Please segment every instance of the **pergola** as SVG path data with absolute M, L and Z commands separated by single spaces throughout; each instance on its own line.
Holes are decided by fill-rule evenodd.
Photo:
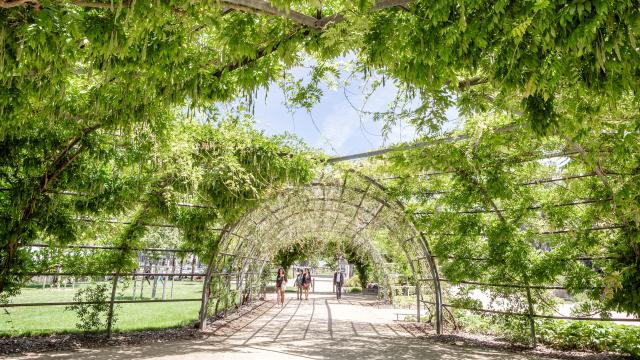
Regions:
M 409 265 L 415 279 L 432 279 L 426 283 L 418 282 L 416 286 L 416 299 L 418 319 L 422 300 L 426 299 L 435 304 L 435 315 L 438 333 L 442 332 L 442 315 L 440 287 L 438 273 L 426 239 L 419 231 L 399 200 L 389 195 L 387 189 L 379 182 L 354 170 L 343 170 L 327 168 L 310 184 L 306 186 L 284 189 L 273 199 L 267 201 L 249 213 L 222 234 L 222 250 L 239 255 L 234 260 L 217 262 L 213 258 L 209 267 L 210 271 L 223 272 L 232 269 L 239 271 L 236 287 L 245 291 L 255 291 L 251 284 L 258 284 L 267 259 L 271 259 L 281 249 L 309 235 L 319 242 L 326 241 L 327 236 L 337 236 L 353 244 L 371 255 L 375 269 L 390 286 L 384 273 L 385 259 L 371 239 L 376 231 L 385 230 L 390 239 L 398 244 Z M 206 320 L 201 317 L 201 325 Z M 203 306 L 207 305 L 204 298 Z
M 201 301 L 199 327 L 204 328 L 209 314 L 218 312 L 220 306 L 225 312 L 229 304 L 242 303 L 256 299 L 265 283 L 261 277 L 278 251 L 309 237 L 320 243 L 331 237 L 338 237 L 369 254 L 374 268 L 386 287 L 390 286 L 385 269 L 386 258 L 373 240 L 377 232 L 384 232 L 390 241 L 398 245 L 411 270 L 416 290 L 417 319 L 420 320 L 421 308 L 426 308 L 435 320 L 435 330 L 439 334 L 444 331 L 445 313 L 455 308 L 484 313 L 528 318 L 531 328 L 531 341 L 535 344 L 535 318 L 604 321 L 639 321 L 631 318 L 597 318 L 536 313 L 534 292 L 566 289 L 557 283 L 503 282 L 490 282 L 479 280 L 452 281 L 441 276 L 441 267 L 452 261 L 473 262 L 487 262 L 487 257 L 466 257 L 459 254 L 435 255 L 429 241 L 439 237 L 471 236 L 467 234 L 457 234 L 454 229 L 437 233 L 428 228 L 429 221 L 443 212 L 461 217 L 472 216 L 493 217 L 504 223 L 509 209 L 487 199 L 487 206 L 467 209 L 446 209 L 442 197 L 454 193 L 455 188 L 429 189 L 428 211 L 409 210 L 406 203 L 409 199 L 398 196 L 385 182 L 411 177 L 429 178 L 455 175 L 462 171 L 446 163 L 439 164 L 440 168 L 427 174 L 398 175 L 375 178 L 358 169 L 353 163 L 343 166 L 339 163 L 356 159 L 407 153 L 425 148 L 444 146 L 468 140 L 468 136 L 457 136 L 394 148 L 330 159 L 322 164 L 314 181 L 308 184 L 279 188 L 236 221 L 216 229 L 219 233 L 218 247 L 210 258 L 204 273 L 191 274 L 205 277 L 200 299 L 176 299 L 168 301 Z M 488 291 L 503 289 L 525 294 L 527 309 L 519 312 L 493 308 L 484 308 L 454 303 L 455 296 L 449 283 L 459 287 L 470 286 Z M 559 174 L 553 177 L 528 178 L 516 185 L 523 188 L 591 179 L 602 181 L 608 176 L 622 176 L 615 173 L 607 173 L 598 165 L 595 170 L 577 174 Z M 520 154 L 514 164 L 520 166 L 556 158 L 579 158 L 588 152 L 577 144 L 552 150 L 546 149 L 525 158 Z M 523 233 L 535 236 L 575 236 L 580 232 L 619 231 L 625 224 L 604 223 L 584 229 L 519 229 Z M 524 209 L 536 219 L 544 209 L 592 206 L 611 203 L 612 198 L 596 199 L 592 198 L 567 201 L 561 203 L 532 205 Z M 141 273 L 109 273 L 113 278 L 113 289 L 110 303 L 112 313 L 114 304 L 137 302 L 160 302 L 165 300 L 114 300 L 119 277 L 150 275 Z M 607 260 L 613 258 L 584 255 L 557 259 L 558 261 L 575 262 Z M 186 249 L 125 249 L 151 252 L 188 253 L 193 251 Z M 118 247 L 74 245 L 72 247 L 96 250 L 122 251 Z M 1 307 L 63 305 L 73 303 L 31 303 L 27 304 L 5 304 Z M 514 135 L 512 129 L 498 129 L 493 136 Z M 208 205 L 182 203 L 178 205 L 206 209 Z M 175 227 L 171 224 L 144 224 L 148 226 Z M 479 245 L 488 235 L 477 234 Z M 58 196 L 78 196 L 82 194 L 66 193 Z M 544 190 L 550 193 L 558 189 L 551 187 Z M 487 192 L 477 184 L 479 193 Z M 585 162 L 581 167 L 588 167 L 590 163 Z M 215 305 L 210 301 L 215 297 Z

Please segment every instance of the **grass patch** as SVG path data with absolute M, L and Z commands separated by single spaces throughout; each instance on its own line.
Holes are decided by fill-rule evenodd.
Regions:
M 77 317 L 75 312 L 66 310 L 64 306 L 44 306 L 42 307 L 23 307 L 5 308 L 0 310 L 0 337 L 4 337 L 74 333 L 80 332 L 76 327 Z M 114 327 L 116 331 L 128 331 L 177 327 L 186 325 L 197 320 L 200 302 L 188 302 L 119 304 L 116 311 L 118 319 Z M 59 302 L 73 301 L 73 295 L 78 288 L 89 286 L 85 284 L 76 286 L 76 288 L 55 288 L 27 287 L 17 296 L 10 299 L 10 303 Z M 190 281 L 175 281 L 173 288 L 173 299 L 201 298 L 202 282 Z M 132 284 L 120 284 L 118 291 L 118 300 L 131 300 L 133 291 Z M 141 299 L 151 299 L 152 286 L 145 282 Z M 171 298 L 171 282 L 167 282 L 165 292 L 166 300 Z M 159 282 L 156 292 L 156 299 L 162 299 L 162 286 Z M 136 292 L 136 299 L 140 300 L 140 282 L 138 282 Z

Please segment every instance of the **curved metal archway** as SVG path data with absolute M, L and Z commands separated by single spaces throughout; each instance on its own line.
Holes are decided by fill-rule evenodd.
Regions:
M 442 331 L 442 311 L 441 292 L 437 267 L 431 253 L 428 241 L 418 229 L 413 218 L 408 215 L 402 202 L 389 193 L 387 188 L 375 180 L 353 169 L 343 170 L 333 168 L 324 170 L 317 180 L 306 186 L 287 188 L 270 199 L 266 200 L 224 231 L 221 236 L 219 250 L 239 255 L 222 261 L 211 261 L 209 271 L 226 272 L 237 270 L 235 285 L 239 294 L 254 292 L 265 265 L 284 245 L 299 241 L 305 236 L 332 235 L 344 237 L 369 252 L 379 270 L 384 267 L 383 258 L 370 237 L 376 231 L 385 231 L 389 238 L 399 246 L 416 280 L 417 313 L 420 314 L 421 301 L 427 294 L 422 283 L 427 279 L 432 285 L 429 290 L 435 304 L 436 331 L 439 335 Z M 207 302 L 204 298 L 201 313 L 201 327 L 206 319 Z M 225 285 L 230 291 L 230 280 Z M 210 276 L 204 286 L 209 286 Z

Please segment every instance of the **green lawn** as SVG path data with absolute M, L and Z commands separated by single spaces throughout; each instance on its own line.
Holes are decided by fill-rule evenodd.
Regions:
M 44 306 L 40 307 L 17 307 L 0 309 L 0 337 L 12 336 L 76 332 L 76 315 L 73 311 L 65 310 L 65 306 Z M 200 302 L 188 302 L 124 304 L 119 304 L 116 312 L 118 319 L 114 329 L 124 331 L 181 326 L 196 320 L 198 314 Z M 71 301 L 77 288 L 88 285 L 78 285 L 76 289 L 66 288 L 43 289 L 38 286 L 24 288 L 20 295 L 10 299 L 10 303 L 56 302 Z M 173 299 L 200 298 L 202 289 L 202 282 L 175 281 L 173 291 Z M 131 300 L 132 287 L 121 284 L 118 290 L 118 298 L 124 300 Z M 143 290 L 143 299 L 150 299 L 152 286 L 145 282 Z M 162 292 L 161 283 L 157 287 L 156 298 L 161 300 Z M 170 299 L 171 282 L 167 281 L 166 298 Z M 137 283 L 136 299 L 140 299 L 140 282 Z

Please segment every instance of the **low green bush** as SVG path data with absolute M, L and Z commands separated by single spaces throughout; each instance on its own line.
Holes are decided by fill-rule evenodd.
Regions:
M 538 332 L 540 341 L 552 347 L 564 350 L 578 350 L 607 351 L 633 355 L 640 358 L 640 327 L 636 326 L 627 326 L 615 324 L 589 321 L 543 321 L 537 323 Z
M 344 286 L 347 287 L 356 287 L 360 288 L 361 287 L 360 280 L 358 274 L 354 274 L 354 275 L 347 279 L 345 282 Z
M 363 290 L 359 287 L 353 287 L 349 289 L 349 293 L 361 293 L 362 291 Z
M 536 320 L 536 332 L 539 343 L 560 350 L 581 350 L 601 352 L 605 351 L 631 355 L 635 357 L 640 357 L 640 326 L 628 326 L 604 322 L 590 321 L 540 320 Z M 527 319 L 523 317 L 483 316 L 464 311 L 456 311 L 455 316 L 458 325 L 466 331 L 500 336 L 512 341 L 528 343 L 528 336 Z
M 95 332 L 107 328 L 108 324 L 109 303 L 110 289 L 110 284 L 104 283 L 80 289 L 75 294 L 73 299 L 76 304 L 67 306 L 65 310 L 75 311 L 79 319 L 75 326 L 79 329 L 88 332 Z M 117 321 L 115 310 L 112 319 L 112 324 Z

